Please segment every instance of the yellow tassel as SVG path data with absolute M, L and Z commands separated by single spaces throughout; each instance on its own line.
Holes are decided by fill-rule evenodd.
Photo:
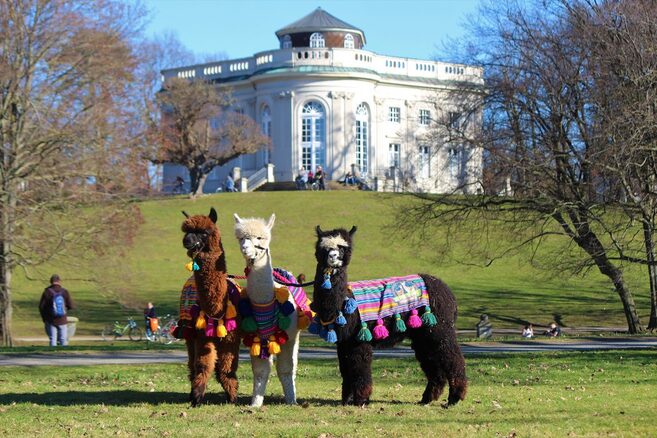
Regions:
M 275 288 L 275 295 L 278 302 L 282 304 L 283 303 L 289 300 L 289 290 L 284 286 L 283 286 L 279 288 Z
M 226 337 L 228 332 L 227 331 L 226 327 L 225 327 L 223 319 L 218 321 L 218 325 L 216 329 L 216 336 L 220 338 L 222 338 Z
M 195 328 L 198 330 L 202 330 L 206 328 L 205 312 L 201 311 L 200 310 L 198 317 L 196 321 Z
M 268 351 L 270 355 L 274 355 L 279 354 L 281 350 L 280 345 L 276 342 L 274 337 L 272 336 L 270 339 L 268 346 Z
M 310 320 L 306 314 L 300 309 L 299 308 L 298 315 L 298 319 L 297 326 L 299 330 L 304 330 L 308 328 L 310 324 Z
M 237 314 L 235 307 L 232 303 L 232 302 L 229 301 L 227 307 L 225 317 L 227 319 L 232 319 L 236 318 Z
M 257 336 L 256 339 L 255 337 L 252 346 L 251 344 L 250 354 L 255 357 L 260 356 L 261 349 L 260 340 Z
M 193 261 L 191 261 L 186 264 L 185 263 L 185 268 L 189 271 L 191 272 L 193 269 Z

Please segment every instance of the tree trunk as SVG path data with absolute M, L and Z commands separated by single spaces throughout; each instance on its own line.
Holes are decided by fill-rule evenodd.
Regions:
M 11 285 L 11 273 L 8 264 L 4 262 L 4 257 L 0 262 L 0 345 L 7 347 L 13 346 L 12 327 L 12 305 L 10 283 Z M 4 243 L 0 242 L 0 250 L 4 256 L 6 252 Z
M 633 296 L 631 292 L 624 282 L 622 271 L 610 262 L 605 255 L 601 256 L 597 255 L 594 259 L 601 273 L 607 276 L 613 283 L 623 305 L 628 327 L 629 334 L 636 334 L 644 331 L 639 318 Z
M 612 282 L 621 300 L 626 318 L 628 327 L 629 334 L 636 334 L 644 331 L 639 318 L 633 296 L 626 284 L 623 277 L 622 271 L 610 261 L 603 245 L 594 232 L 590 229 L 588 221 L 580 217 L 587 217 L 585 209 L 580 216 L 573 212 L 570 215 L 575 226 L 575 231 L 570 231 L 574 240 L 593 260 L 601 273 L 609 278 Z M 557 214 L 556 218 L 564 229 L 569 229 L 568 224 Z
M 198 179 L 198 183 L 196 191 L 194 191 L 192 196 L 194 197 L 199 196 L 203 194 L 203 188 L 209 174 L 205 173 L 201 173 L 201 174 Z
M 193 198 L 195 196 L 198 190 L 201 174 L 200 170 L 196 167 L 188 167 L 188 170 L 190 178 L 190 194 Z
M 646 255 L 646 259 L 648 263 L 648 271 L 650 283 L 650 303 L 651 309 L 649 322 L 647 328 L 651 331 L 657 329 L 657 266 L 655 266 L 655 253 L 654 242 L 652 236 L 652 230 L 650 218 L 644 212 L 643 217 L 643 223 L 644 239 Z

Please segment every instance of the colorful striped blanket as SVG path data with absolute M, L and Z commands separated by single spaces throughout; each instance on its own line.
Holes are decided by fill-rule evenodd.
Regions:
M 180 320 L 184 320 L 193 321 L 199 315 L 198 296 L 194 275 L 192 275 L 186 281 L 182 289 L 180 298 L 179 317 Z M 236 306 L 240 297 L 241 287 L 233 280 L 228 277 L 228 296 L 232 303 Z
M 357 303 L 361 321 L 372 321 L 392 315 L 410 311 L 425 306 L 429 306 L 429 298 L 424 280 L 417 274 L 400 277 L 393 277 L 381 279 L 350 282 L 349 285 Z
M 295 286 L 288 286 L 285 284 L 296 284 L 297 280 L 293 274 L 281 268 L 274 268 L 273 273 L 275 281 L 285 285 L 291 293 L 298 308 L 300 308 L 304 311 L 310 311 L 310 304 L 311 302 L 303 288 Z

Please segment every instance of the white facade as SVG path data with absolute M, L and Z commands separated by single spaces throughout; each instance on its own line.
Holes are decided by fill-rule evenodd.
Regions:
M 396 190 L 444 193 L 456 190 L 472 193 L 476 191 L 481 177 L 482 150 L 426 137 L 437 120 L 462 112 L 458 102 L 476 97 L 483 87 L 483 72 L 479 67 L 381 55 L 354 47 L 353 34 L 364 39 L 364 34 L 346 32 L 343 47 L 293 47 L 289 35 L 279 35 L 281 48 L 258 53 L 251 57 L 166 70 L 162 72 L 165 80 L 172 77 L 212 80 L 219 87 L 229 87 L 236 101 L 235 108 L 252 117 L 272 139 L 272 149 L 240 157 L 213 172 L 206 183 L 205 192 L 214 191 L 234 167 L 240 167 L 242 176 L 248 176 L 272 162 L 276 181 L 293 181 L 301 166 L 322 165 L 330 181 L 340 179 L 355 166 L 377 190 Z M 178 174 L 187 177 L 185 170 L 177 166 L 164 166 L 165 191 Z M 318 33 L 327 32 L 327 41 L 336 41 L 336 35 L 320 28 L 313 32 L 308 42 L 318 46 Z M 474 129 L 481 123 L 481 116 L 476 114 L 467 119 L 467 130 Z

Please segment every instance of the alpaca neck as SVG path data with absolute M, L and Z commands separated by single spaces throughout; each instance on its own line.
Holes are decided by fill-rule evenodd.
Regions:
M 199 255 L 197 258 L 200 263 L 200 269 L 194 272 L 197 287 L 199 303 L 200 307 L 206 314 L 217 317 L 221 315 L 224 311 L 227 294 L 227 279 L 225 263 L 225 257 L 223 253 L 215 252 Z
M 344 299 L 347 295 L 347 273 L 344 267 L 339 268 L 330 276 L 331 285 L 331 289 L 327 290 L 322 287 L 324 280 L 324 267 L 318 266 L 315 277 L 313 302 L 315 303 L 315 310 L 323 321 L 329 321 L 337 316 L 338 312 L 342 310 Z
M 250 300 L 256 303 L 261 304 L 269 303 L 274 297 L 274 290 L 273 271 L 269 249 L 265 254 L 254 262 L 247 277 L 247 292 Z

